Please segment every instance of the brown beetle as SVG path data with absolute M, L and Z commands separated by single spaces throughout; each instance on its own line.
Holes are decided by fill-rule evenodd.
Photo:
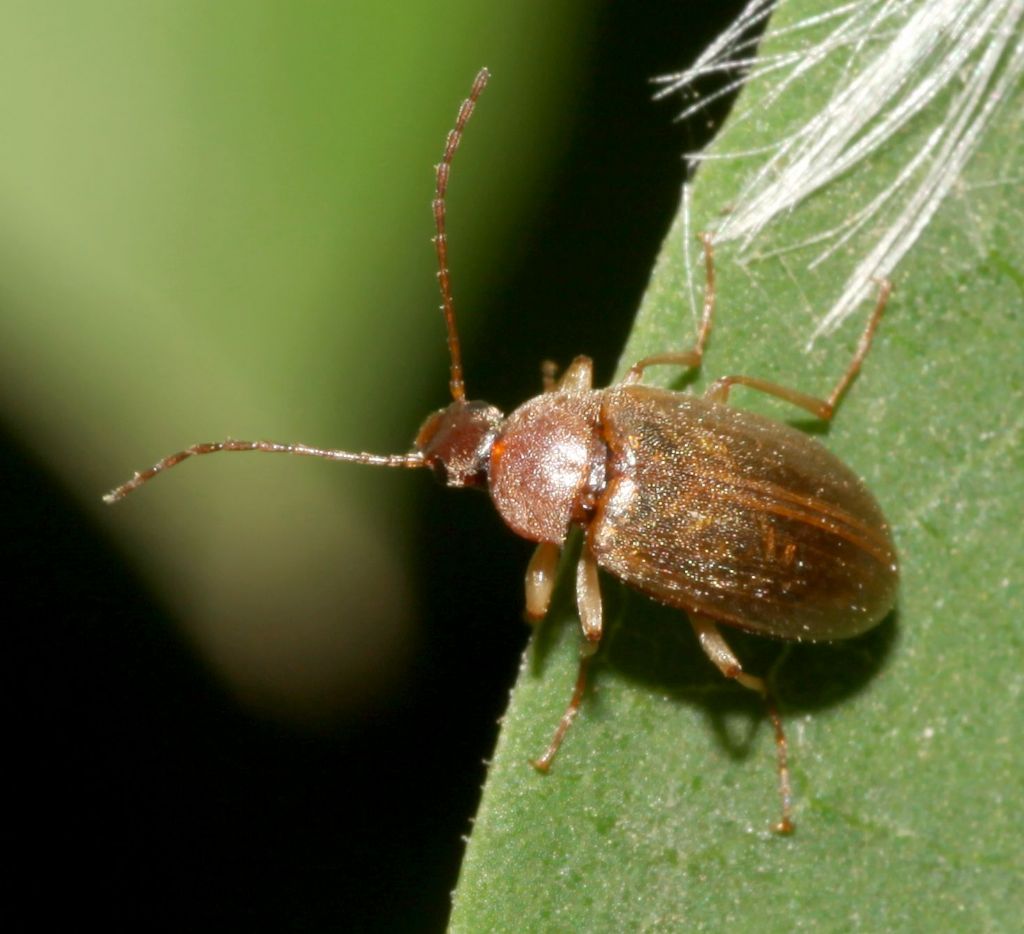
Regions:
M 898 578 L 897 561 L 887 522 L 871 493 L 845 465 L 814 440 L 788 426 L 726 405 L 731 387 L 740 384 L 774 395 L 828 421 L 866 355 L 891 289 L 886 281 L 851 362 L 827 399 L 818 399 L 761 379 L 735 375 L 719 378 L 701 398 L 640 384 L 647 366 L 700 367 L 716 304 L 712 240 L 703 236 L 707 280 L 701 326 L 691 350 L 655 355 L 636 362 L 621 382 L 607 389 L 592 389 L 592 361 L 578 356 L 556 383 L 552 364 L 544 367 L 545 391 L 505 417 L 491 404 L 466 400 L 447 258 L 445 199 L 452 158 L 490 73 L 480 71 L 449 135 L 437 171 L 434 211 L 440 286 L 449 347 L 451 404 L 426 419 L 409 454 L 383 456 L 262 441 L 228 441 L 198 444 L 163 459 L 103 497 L 112 504 L 164 470 L 192 456 L 227 451 L 293 453 L 367 465 L 433 469 L 448 486 L 486 488 L 504 521 L 519 535 L 538 544 L 526 574 L 527 616 L 534 621 L 546 615 L 562 546 L 574 525 L 586 532 L 576 575 L 576 597 L 584 639 L 575 690 L 546 751 L 533 765 L 546 772 L 582 702 L 589 662 L 602 636 L 602 611 L 598 567 L 656 600 L 686 612 L 708 657 L 724 674 L 765 697 L 775 729 L 782 810 L 776 830 L 792 830 L 785 734 L 763 679 L 746 673 L 719 630 L 719 623 L 786 640 L 831 640 L 856 636 L 880 622 L 894 605 Z

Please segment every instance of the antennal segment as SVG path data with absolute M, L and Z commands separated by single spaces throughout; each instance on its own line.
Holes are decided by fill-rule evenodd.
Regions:
M 253 451 L 267 453 L 281 453 L 311 456 L 331 460 L 375 466 L 417 468 L 425 466 L 422 454 L 418 452 L 396 455 L 378 455 L 317 448 L 302 444 L 284 444 L 268 441 L 251 441 L 228 440 L 220 442 L 199 443 L 164 458 L 146 470 L 135 473 L 131 479 L 105 495 L 102 500 L 109 505 L 119 501 L 145 483 L 164 471 L 171 468 L 192 457 L 221 452 Z
M 450 391 L 454 401 L 463 401 L 466 396 L 463 378 L 460 344 L 455 319 L 455 313 L 447 261 L 447 242 L 445 226 L 446 212 L 445 199 L 452 160 L 461 140 L 463 131 L 471 116 L 476 104 L 490 77 L 488 69 L 482 68 L 474 80 L 469 96 L 460 106 L 455 125 L 448 135 L 441 161 L 436 167 L 436 194 L 432 204 L 437 234 L 434 239 L 438 260 L 439 269 L 437 274 L 442 300 L 442 308 L 445 319 L 450 360 Z

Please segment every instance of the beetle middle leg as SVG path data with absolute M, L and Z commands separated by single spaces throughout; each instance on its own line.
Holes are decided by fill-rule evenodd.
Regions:
M 780 820 L 773 828 L 777 833 L 788 834 L 795 829 L 792 819 L 792 795 L 788 759 L 788 746 L 781 719 L 768 686 L 762 678 L 745 673 L 738 659 L 726 642 L 716 623 L 710 618 L 691 612 L 689 616 L 702 648 L 708 657 L 725 676 L 760 694 L 765 701 L 774 730 L 777 755 L 777 765 L 782 812 Z
M 705 346 L 711 330 L 716 300 L 715 268 L 711 233 L 699 234 L 704 250 L 706 276 L 702 316 L 695 345 L 690 349 L 685 351 L 667 352 L 648 356 L 633 364 L 623 381 L 626 385 L 639 382 L 646 368 L 655 365 L 671 365 L 695 369 L 701 366 Z
M 585 693 L 590 662 L 598 647 L 602 633 L 602 604 L 599 586 L 597 561 L 585 543 L 577 567 L 576 585 L 578 610 L 585 639 L 580 649 L 580 658 L 576 682 L 570 701 L 557 726 L 547 750 L 532 763 L 538 771 L 547 772 L 565 736 L 579 711 Z
M 826 421 L 831 419 L 840 399 L 858 372 L 870 348 L 874 335 L 885 309 L 891 290 L 891 283 L 883 278 L 880 282 L 879 295 L 874 309 L 859 340 L 857 348 L 850 363 L 835 385 L 827 398 L 818 398 L 761 378 L 738 375 L 731 375 L 719 378 L 708 389 L 704 397 L 724 404 L 728 399 L 731 388 L 735 385 L 744 385 L 780 398 L 808 411 L 817 417 Z

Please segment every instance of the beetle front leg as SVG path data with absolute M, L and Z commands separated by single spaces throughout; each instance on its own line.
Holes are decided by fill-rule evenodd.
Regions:
M 786 835 L 796 829 L 792 819 L 792 794 L 788 760 L 788 746 L 782 723 L 773 698 L 764 680 L 744 672 L 738 659 L 726 642 L 716 623 L 707 617 L 691 612 L 689 616 L 702 648 L 708 657 L 725 676 L 760 694 L 765 701 L 775 735 L 780 794 L 782 811 L 780 821 L 772 828 L 775 832 Z
M 579 711 L 585 692 L 590 661 L 597 650 L 602 632 L 602 607 L 596 560 L 588 546 L 584 544 L 577 568 L 577 604 L 585 639 L 580 649 L 580 661 L 575 685 L 570 701 L 557 726 L 551 741 L 545 753 L 532 763 L 538 771 L 547 772 L 565 736 Z
M 591 390 L 593 385 L 593 362 L 588 356 L 580 355 L 573 360 L 559 379 L 555 387 L 556 391 L 577 392 L 585 392 Z
M 542 542 L 536 548 L 528 565 L 525 580 L 526 607 L 525 612 L 527 622 L 537 623 L 546 616 L 555 584 L 557 571 L 561 553 L 560 547 L 550 542 Z
M 558 369 L 557 363 L 551 360 L 544 360 L 541 364 L 542 391 L 546 393 L 554 391 L 557 387 Z
M 542 360 L 541 367 L 542 389 L 544 393 L 548 393 L 563 390 L 574 392 L 582 392 L 592 390 L 593 380 L 593 366 L 592 359 L 581 354 L 575 358 L 559 379 L 558 374 L 558 366 L 553 360 Z

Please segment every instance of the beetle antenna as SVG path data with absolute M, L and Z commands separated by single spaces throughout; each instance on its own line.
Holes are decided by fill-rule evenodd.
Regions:
M 340 450 L 315 448 L 304 444 L 284 444 L 268 441 L 249 441 L 227 440 L 220 442 L 198 443 L 162 459 L 148 469 L 135 473 L 131 479 L 104 495 L 103 500 L 109 505 L 117 502 L 159 474 L 192 457 L 221 452 L 253 451 L 267 453 L 284 453 L 320 457 L 328 460 L 388 467 L 420 468 L 426 465 L 421 453 L 417 451 L 399 455 L 377 455 L 365 453 L 354 453 Z
M 437 274 L 445 320 L 450 358 L 450 391 L 454 401 L 463 401 L 466 395 L 462 367 L 460 344 L 455 321 L 455 313 L 447 261 L 446 214 L 445 200 L 452 160 L 461 140 L 463 131 L 473 112 L 476 103 L 488 81 L 490 73 L 487 68 L 482 68 L 474 80 L 468 98 L 464 100 L 459 109 L 455 125 L 448 135 L 441 161 L 436 167 L 436 193 L 432 204 L 436 228 L 435 244 L 439 269 Z

